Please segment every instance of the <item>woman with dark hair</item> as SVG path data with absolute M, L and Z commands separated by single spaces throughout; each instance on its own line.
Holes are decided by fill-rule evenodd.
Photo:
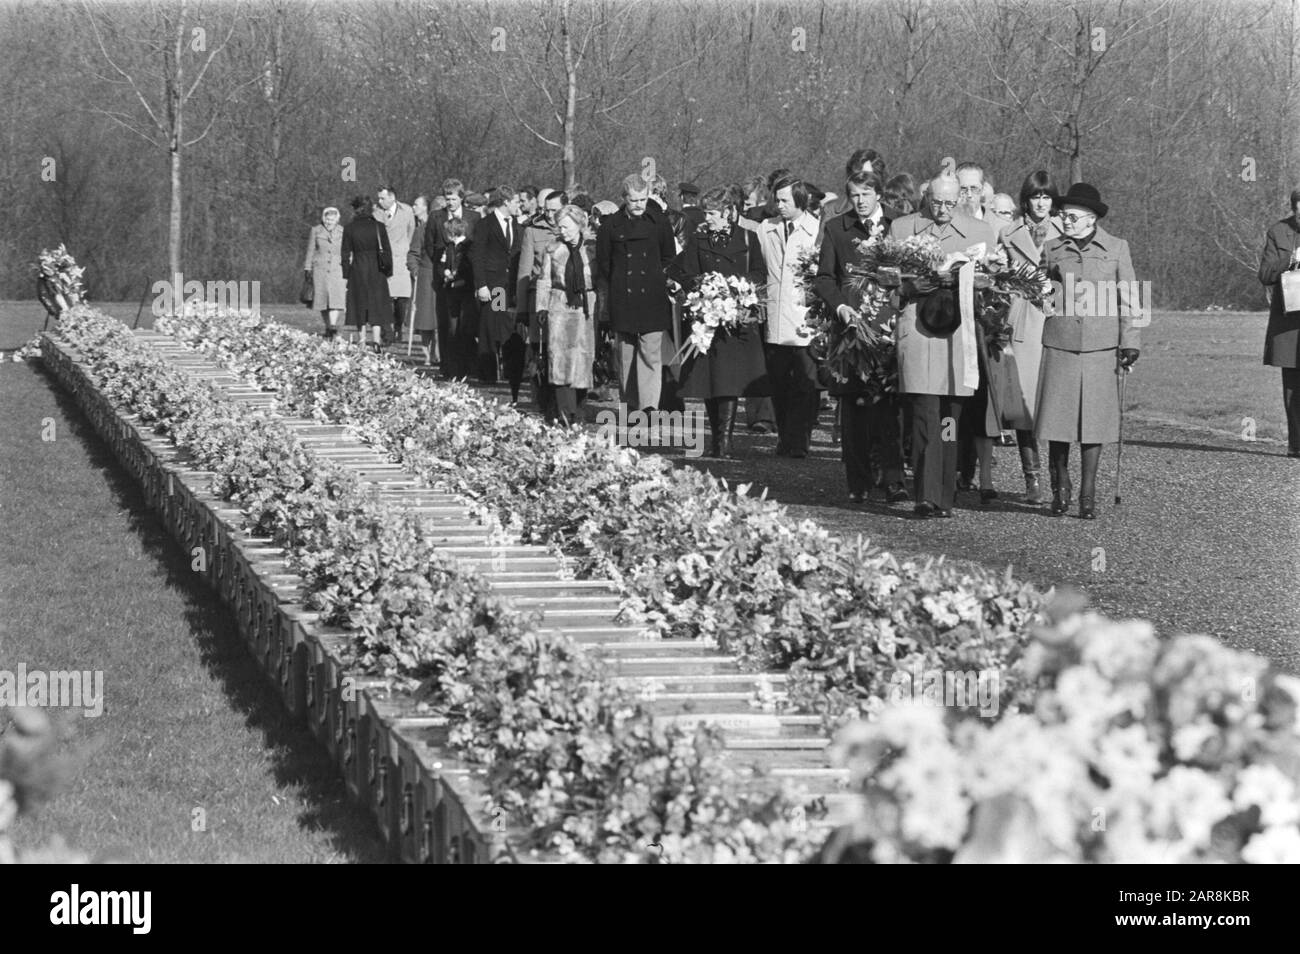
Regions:
M 708 352 L 690 359 L 683 364 L 680 395 L 704 400 L 712 436 L 712 457 L 733 457 L 731 445 L 739 396 L 760 396 L 768 393 L 761 329 L 754 326 L 716 336 Z M 736 206 L 732 192 L 725 187 L 711 189 L 702 196 L 699 204 L 705 215 L 705 222 L 687 235 L 685 248 L 670 271 L 688 292 L 698 277 L 711 272 L 748 279 L 759 292 L 766 278 L 766 269 L 756 232 L 736 226 Z
M 388 242 L 386 228 L 373 217 L 374 201 L 367 196 L 358 196 L 352 200 L 353 217 L 343 232 L 341 258 L 342 272 L 347 283 L 346 324 L 361 329 L 363 341 L 378 350 L 381 344 L 391 343 L 393 332 L 393 308 L 387 279 L 393 268 L 392 253 Z M 366 340 L 371 338 L 369 329 L 373 329 L 373 340 Z
M 919 207 L 920 198 L 914 179 L 909 173 L 902 172 L 889 179 L 884 185 L 881 202 L 891 219 L 915 212 Z
M 408 257 L 408 267 L 415 276 L 415 289 L 412 322 L 412 329 L 420 334 L 421 342 L 424 349 L 426 366 L 440 360 L 437 338 L 436 295 L 434 288 L 434 275 L 435 267 L 423 238 L 432 213 L 440 207 L 430 203 L 426 195 L 421 194 L 413 200 L 412 207 L 416 220 L 416 233 Z M 442 200 L 442 196 L 436 196 L 435 203 Z
M 536 310 L 544 352 L 543 359 L 547 384 L 554 389 L 554 408 L 559 422 L 566 426 L 576 420 L 587 391 L 593 386 L 593 367 L 596 351 L 596 304 L 594 251 L 583 239 L 589 216 L 573 204 L 563 207 L 555 218 L 558 237 L 548 245 L 538 276 L 536 290 Z
M 1300 187 L 1290 194 L 1291 215 L 1270 226 L 1258 273 L 1260 282 L 1271 289 L 1270 313 L 1266 333 L 1264 364 L 1280 368 L 1282 376 L 1284 407 L 1287 419 L 1288 443 L 1287 457 L 1300 459 L 1300 310 L 1287 310 L 1281 284 L 1283 275 L 1300 266 Z
M 998 397 L 1003 421 L 1015 428 L 1026 488 L 1026 502 L 1037 505 L 1044 501 L 1040 480 L 1041 462 L 1039 447 L 1033 435 L 1042 354 L 1042 333 L 1045 319 L 1042 309 L 1017 296 L 1013 300 L 1008 320 L 1013 328 L 1010 359 L 1014 365 L 1014 374 L 1007 374 L 1008 383 L 1020 386 L 1006 388 Z M 1001 242 L 1011 262 L 1036 266 L 1040 265 L 1045 245 L 1062 234 L 1061 221 L 1052 214 L 1060 196 L 1051 176 L 1046 170 L 1037 170 L 1026 177 L 1019 193 L 1021 218 L 1003 231 Z

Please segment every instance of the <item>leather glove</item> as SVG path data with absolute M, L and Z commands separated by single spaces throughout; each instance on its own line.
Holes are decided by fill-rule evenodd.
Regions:
M 1139 356 L 1139 349 L 1126 349 L 1119 350 L 1119 363 L 1121 368 L 1128 369 L 1135 363 Z

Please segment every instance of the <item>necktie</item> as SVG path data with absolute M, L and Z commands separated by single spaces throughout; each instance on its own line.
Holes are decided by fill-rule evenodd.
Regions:
M 793 222 L 787 221 L 785 224 L 785 238 L 787 242 L 793 230 Z

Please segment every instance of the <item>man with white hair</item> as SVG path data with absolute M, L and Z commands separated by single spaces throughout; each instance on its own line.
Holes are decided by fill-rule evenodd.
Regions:
M 663 334 L 670 328 L 671 316 L 666 270 L 676 256 L 675 240 L 667 221 L 650 198 L 651 186 L 638 174 L 631 174 L 622 181 L 623 207 L 602 219 L 596 242 L 597 279 L 617 343 L 621 400 L 629 410 L 657 411 L 661 396 L 663 359 Z
M 956 167 L 955 174 L 959 189 L 959 210 L 974 219 L 983 220 L 984 216 L 985 192 L 986 183 L 982 167 L 973 162 L 963 162 Z
M 972 316 L 962 316 L 954 289 L 946 287 L 928 290 L 905 283 L 900 296 L 903 307 L 896 329 L 900 392 L 908 397 L 913 407 L 913 456 L 916 510 L 918 517 L 951 516 L 956 487 L 958 426 L 964 398 L 973 395 L 978 376 Z M 940 175 L 929 182 L 928 197 L 921 211 L 894 220 L 889 235 L 902 241 L 913 236 L 931 236 L 946 254 L 965 253 L 975 259 L 992 257 L 997 247 L 997 232 L 991 225 L 975 220 L 958 209 L 961 188 L 957 177 Z

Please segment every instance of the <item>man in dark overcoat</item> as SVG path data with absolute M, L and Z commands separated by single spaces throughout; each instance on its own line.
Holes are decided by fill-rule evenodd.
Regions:
M 1281 368 L 1284 406 L 1288 433 L 1287 456 L 1294 459 L 1300 458 L 1300 311 L 1286 311 L 1281 288 L 1282 274 L 1300 265 L 1300 187 L 1290 195 L 1292 215 L 1272 225 L 1268 231 L 1259 269 L 1259 280 L 1271 290 L 1270 314 L 1266 332 L 1264 364 Z
M 864 257 L 857 243 L 887 234 L 892 221 L 879 203 L 884 183 L 869 167 L 853 174 L 846 180 L 846 195 L 851 209 L 825 222 L 814 292 L 830 311 L 847 321 L 853 320 L 863 297 L 855 283 L 848 267 L 863 264 Z M 861 502 L 872 485 L 871 454 L 874 449 L 881 466 L 880 485 L 890 503 L 908 499 L 904 481 L 898 395 L 885 395 L 874 401 L 860 382 L 849 381 L 836 388 L 841 401 L 842 457 L 845 465 L 850 501 Z M 883 304 L 874 325 L 882 328 L 894 311 L 890 302 Z
M 517 309 L 517 273 L 523 237 L 518 221 L 519 199 L 515 189 L 508 185 L 500 185 L 490 191 L 486 214 L 474 226 L 469 239 L 469 254 L 479 314 L 478 362 L 480 378 L 489 384 L 497 380 L 501 347 L 513 333 Z
M 666 274 L 677 253 L 670 225 L 657 207 L 649 207 L 650 187 L 640 175 L 632 174 L 624 179 L 622 191 L 624 203 L 619 211 L 603 219 L 597 235 L 596 250 L 597 280 L 606 313 L 616 339 L 620 384 L 620 398 L 629 410 L 657 410 L 662 385 L 663 335 L 671 326 L 671 313 Z

